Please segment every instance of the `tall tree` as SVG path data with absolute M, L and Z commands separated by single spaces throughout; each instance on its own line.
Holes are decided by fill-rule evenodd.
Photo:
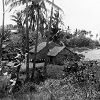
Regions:
M 26 3 L 24 0 L 17 0 L 17 1 L 16 0 L 7 0 L 6 4 L 12 3 L 10 4 L 10 10 L 12 10 L 15 6 Z M 34 8 L 35 7 L 37 9 L 37 7 L 35 7 L 35 5 L 37 6 L 36 4 L 37 4 L 41 2 L 41 3 L 44 2 L 44 0 L 29 0 L 30 3 L 32 3 L 31 7 L 33 7 Z M 46 2 L 48 2 L 49 4 L 52 4 L 52 6 L 56 7 L 57 8 L 60 9 L 62 11 L 62 9 L 52 2 L 48 0 L 45 0 Z M 36 52 L 38 52 L 36 51 L 37 49 L 36 49 L 37 48 L 37 40 L 38 40 L 38 38 L 36 38 L 36 45 L 35 45 L 35 56 L 36 56 Z M 33 19 L 31 20 L 31 19 L 30 19 L 30 27 L 32 22 L 34 22 L 34 20 Z M 33 18 L 36 17 L 33 15 L 32 17 L 29 18 Z M 32 75 L 32 77 L 34 76 L 34 70 Z M 35 64 L 33 64 L 34 65 L 33 70 L 35 68 Z M 38 33 L 38 28 L 37 28 L 37 33 Z M 28 17 L 26 21 L 28 21 Z M 33 23 L 33 27 L 34 27 L 34 23 Z M 51 26 L 49 26 L 49 30 Z M 34 63 L 36 59 L 34 59 Z M 38 34 L 37 35 L 36 37 L 38 37 Z M 30 10 L 33 10 L 33 9 L 30 9 Z M 32 13 L 30 15 L 32 15 Z M 36 11 L 38 12 L 37 10 Z M 33 12 L 33 11 L 30 11 Z M 35 4 L 35 5 L 34 4 Z M 30 7 L 30 6 L 29 7 Z M 53 7 L 52 8 L 53 8 Z M 34 12 L 35 13 L 35 12 Z M 29 17 L 29 16 L 28 16 Z M 39 18 L 39 17 L 38 17 Z M 32 20 L 33 20 L 33 21 Z M 38 21 L 37 21 L 38 22 Z M 37 26 L 38 26 L 38 25 Z M 48 40 L 47 40 L 48 41 Z M 47 43 L 48 44 L 48 43 Z M 29 44 L 28 44 L 29 45 Z M 28 52 L 29 52 L 29 51 Z M 36 58 L 36 57 L 35 57 Z
M 45 22 L 41 22 L 44 21 L 44 19 L 41 21 L 41 15 L 38 15 L 42 12 L 40 12 L 42 7 L 40 6 L 44 4 L 45 3 L 41 0 L 36 2 L 35 1 L 34 7 L 36 4 L 37 10 L 36 9 L 37 13 L 37 29 L 36 42 L 35 47 L 35 51 L 34 55 L 35 53 L 34 58 L 33 66 L 33 70 L 32 73 L 33 71 L 31 79 L 35 78 L 34 77 L 35 65 L 35 64 L 37 52 L 37 50 L 38 38 L 39 24 L 43 24 Z M 53 6 L 52 8 L 52 12 L 50 13 L 53 13 Z M 52 7 L 53 5 L 55 3 L 52 3 Z M 49 29 L 51 26 L 50 24 L 50 26 Z M 52 21 L 52 18 L 51 19 Z M 51 22 L 50 21 L 50 23 L 51 23 Z M 47 39 L 47 41 L 48 41 L 48 40 Z
M 59 10 L 54 10 L 56 11 L 53 16 L 52 21 L 51 29 L 50 36 L 50 41 L 51 39 L 54 43 L 55 42 L 59 44 L 61 41 L 60 42 L 60 37 L 61 33 L 60 35 L 61 31 L 61 28 L 59 26 L 60 23 L 62 23 L 60 19 L 59 21 L 60 17 L 59 19 Z
M 35 68 L 35 65 L 37 52 L 38 39 L 38 34 L 39 28 L 38 30 L 39 26 L 39 4 L 37 4 L 37 30 L 36 39 L 35 50 L 34 57 L 33 66 L 31 79 L 32 81 L 34 77 Z
M 47 39 L 46 48 L 45 59 L 44 70 L 45 76 L 47 74 L 46 71 L 46 66 L 48 63 L 48 59 L 47 54 L 49 50 L 49 46 L 50 36 L 51 30 L 52 32 L 51 28 L 53 16 L 53 9 L 54 5 L 53 4 L 54 4 L 54 0 L 52 0 L 52 4 L 51 10 L 50 21 L 48 26 Z M 63 13 L 62 9 L 57 6 L 56 7 L 57 11 L 58 10 L 55 14 L 56 24 L 52 25 L 55 26 L 54 29 L 54 31 L 56 31 L 54 36 L 52 37 L 55 38 L 56 38 L 57 40 L 56 35 L 58 36 L 58 24 L 59 20 L 58 19 L 59 15 L 59 11 L 62 11 Z M 55 39 L 54 38 L 54 40 L 55 40 Z
M 3 17 L 2 26 L 2 30 L 1 39 L 0 43 L 1 41 L 0 46 L 0 63 L 1 65 L 2 55 L 2 45 L 4 32 L 4 23 L 5 11 L 4 0 L 2 0 L 3 13 Z
M 23 52 L 24 54 L 25 52 L 25 46 L 26 48 L 25 41 L 26 36 L 25 33 L 25 29 L 23 23 L 24 21 L 24 17 L 23 19 L 24 15 L 22 13 L 24 12 L 22 11 L 18 11 L 14 14 L 16 15 L 11 15 L 11 20 L 15 22 L 16 22 L 17 26 L 16 24 L 16 28 L 18 32 L 19 34 L 20 32 L 21 42 L 21 49 Z
M 26 33 L 27 37 L 26 41 L 27 45 L 26 58 L 27 58 L 26 63 L 26 81 L 30 80 L 29 79 L 29 36 L 28 23 L 28 0 L 26 0 Z
M 53 5 L 52 5 L 51 9 L 50 21 L 48 30 L 47 39 L 46 47 L 45 60 L 44 71 L 46 75 L 46 67 L 48 60 L 47 54 L 48 52 L 49 42 L 51 29 L 52 18 L 53 12 Z M 52 4 L 55 4 L 54 3 L 54 0 L 52 0 Z
M 63 10 L 55 4 L 48 0 L 29 0 L 30 4 L 28 8 L 29 8 L 29 12 L 28 12 L 28 18 L 30 18 L 28 19 L 30 23 L 29 29 L 31 27 L 33 31 L 35 27 L 34 27 L 36 24 L 35 23 L 36 22 L 36 17 L 35 17 L 35 10 L 34 10 L 36 7 L 35 7 L 35 3 L 41 2 L 41 7 L 42 8 L 39 14 L 40 14 L 40 19 L 41 19 L 40 25 L 39 25 L 40 32 L 42 30 L 43 31 L 43 27 L 45 26 L 42 24 L 45 23 L 45 18 L 43 16 L 45 15 L 43 14 L 45 11 L 46 10 L 45 4 L 44 4 L 44 1 L 46 1 L 47 3 L 52 4 L 54 8 L 54 7 L 60 10 L 61 11 Z M 10 4 L 9 10 L 10 9 L 10 12 L 13 8 L 16 7 L 17 5 L 25 4 L 25 0 L 18 0 L 16 1 L 16 0 L 6 0 L 6 4 Z M 43 37 L 43 32 L 40 33 L 42 34 Z M 41 11 L 43 12 L 42 14 Z M 35 3 L 34 2 L 35 2 Z M 26 11 L 25 11 L 26 12 Z
M 5 3 L 6 5 L 10 4 L 9 11 L 10 11 L 15 7 L 22 5 L 26 3 L 25 0 L 16 0 L 18 1 L 14 0 L 6 0 Z M 55 4 L 50 1 L 51 0 L 28 0 L 29 3 L 33 2 L 36 1 L 34 2 L 39 2 L 44 1 L 51 5 L 54 5 L 52 6 L 62 11 L 63 13 L 63 10 Z
M 22 24 L 23 20 L 22 11 L 20 11 L 22 12 L 18 11 L 15 16 L 14 14 L 12 15 L 11 16 L 11 20 L 16 22 L 17 24 L 17 28 L 20 29 L 23 27 L 23 22 Z

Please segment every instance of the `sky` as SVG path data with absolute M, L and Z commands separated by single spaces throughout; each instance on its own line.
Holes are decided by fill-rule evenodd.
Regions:
M 71 31 L 73 31 L 77 28 L 78 29 L 84 29 L 88 31 L 92 31 L 92 34 L 99 34 L 100 36 L 100 0 L 54 0 L 55 4 L 59 6 L 63 10 L 65 15 L 63 16 L 63 20 L 65 24 L 66 28 L 68 26 L 70 26 Z M 5 24 L 9 24 L 13 22 L 10 19 L 10 14 L 13 14 L 11 13 L 6 13 L 5 18 Z M 0 0 L 0 25 L 2 24 L 2 0 Z M 7 7 L 6 9 L 8 9 Z

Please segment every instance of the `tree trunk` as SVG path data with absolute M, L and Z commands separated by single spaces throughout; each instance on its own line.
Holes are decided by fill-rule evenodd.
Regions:
M 28 23 L 28 0 L 26 0 L 26 33 L 27 39 L 26 37 L 27 49 L 26 54 L 27 52 L 26 56 L 27 55 L 26 59 L 27 57 L 26 64 L 26 81 L 30 80 L 29 79 L 29 36 Z
M 39 8 L 37 6 L 37 29 L 36 40 L 35 49 L 33 62 L 33 66 L 31 79 L 32 81 L 34 78 L 35 66 L 36 60 L 37 50 L 38 40 L 38 36 L 39 24 Z
M 4 23 L 5 13 L 4 0 L 2 0 L 3 12 L 3 16 L 2 29 L 2 33 L 0 39 L 1 37 L 0 44 L 0 64 L 1 66 L 2 56 L 2 46 L 4 33 Z
M 49 31 L 47 37 L 46 49 L 45 58 L 44 71 L 46 75 L 46 66 L 48 62 L 48 59 L 47 54 L 49 50 L 48 51 L 49 41 L 51 29 L 52 18 L 53 10 L 53 5 L 52 5 L 51 9 L 51 13 L 49 26 Z M 52 2 L 54 5 L 54 0 L 52 0 Z

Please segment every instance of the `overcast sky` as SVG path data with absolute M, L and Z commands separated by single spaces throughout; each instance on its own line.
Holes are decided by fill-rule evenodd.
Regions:
M 77 28 L 80 29 L 84 29 L 88 31 L 92 31 L 95 35 L 96 33 L 100 34 L 100 0 L 54 0 L 55 4 L 56 4 L 62 8 L 65 14 L 64 18 L 64 22 L 67 28 L 67 26 L 70 26 L 71 29 L 74 30 Z M 2 24 L 2 0 L 0 0 L 0 25 Z M 8 24 L 6 23 L 11 23 L 10 18 L 8 15 L 10 14 L 6 14 L 5 20 L 6 19 L 5 23 Z

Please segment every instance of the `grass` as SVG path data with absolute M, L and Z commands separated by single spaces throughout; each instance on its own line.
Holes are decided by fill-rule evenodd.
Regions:
M 95 71 L 96 73 L 94 79 L 93 77 L 93 81 L 91 78 L 87 79 L 85 77 L 85 81 L 79 81 L 75 75 L 75 74 L 68 75 L 67 77 L 63 76 L 64 75 L 63 66 L 53 65 L 48 65 L 47 67 L 47 71 L 49 78 L 43 82 L 38 85 L 31 83 L 30 82 L 23 86 L 23 87 L 20 91 L 13 95 L 2 99 L 3 100 L 100 100 L 100 71 L 100 66 L 98 66 L 94 64 L 90 69 L 89 67 L 85 70 L 84 71 L 84 76 L 90 74 L 90 72 Z M 86 71 L 87 70 L 89 71 Z
M 50 64 L 52 65 L 48 65 L 47 68 L 47 74 L 49 78 L 58 79 L 62 78 L 64 75 L 64 71 L 63 73 L 64 67 L 65 66 L 54 65 Z
M 19 94 L 15 96 L 14 95 L 15 100 L 90 100 L 91 97 L 92 99 L 93 100 L 97 100 L 97 96 L 99 99 L 99 92 L 97 92 L 94 88 L 90 87 L 86 88 L 83 89 L 78 87 L 74 87 L 74 85 L 73 85 L 65 79 L 66 80 L 62 79 L 64 80 L 59 80 L 49 79 L 51 80 L 46 80 L 44 84 L 45 85 L 40 86 L 36 86 L 39 88 L 37 88 L 37 92 L 31 92 L 33 93 L 28 92 L 23 94 Z M 13 97 L 8 97 L 11 98 L 7 100 L 13 100 Z

